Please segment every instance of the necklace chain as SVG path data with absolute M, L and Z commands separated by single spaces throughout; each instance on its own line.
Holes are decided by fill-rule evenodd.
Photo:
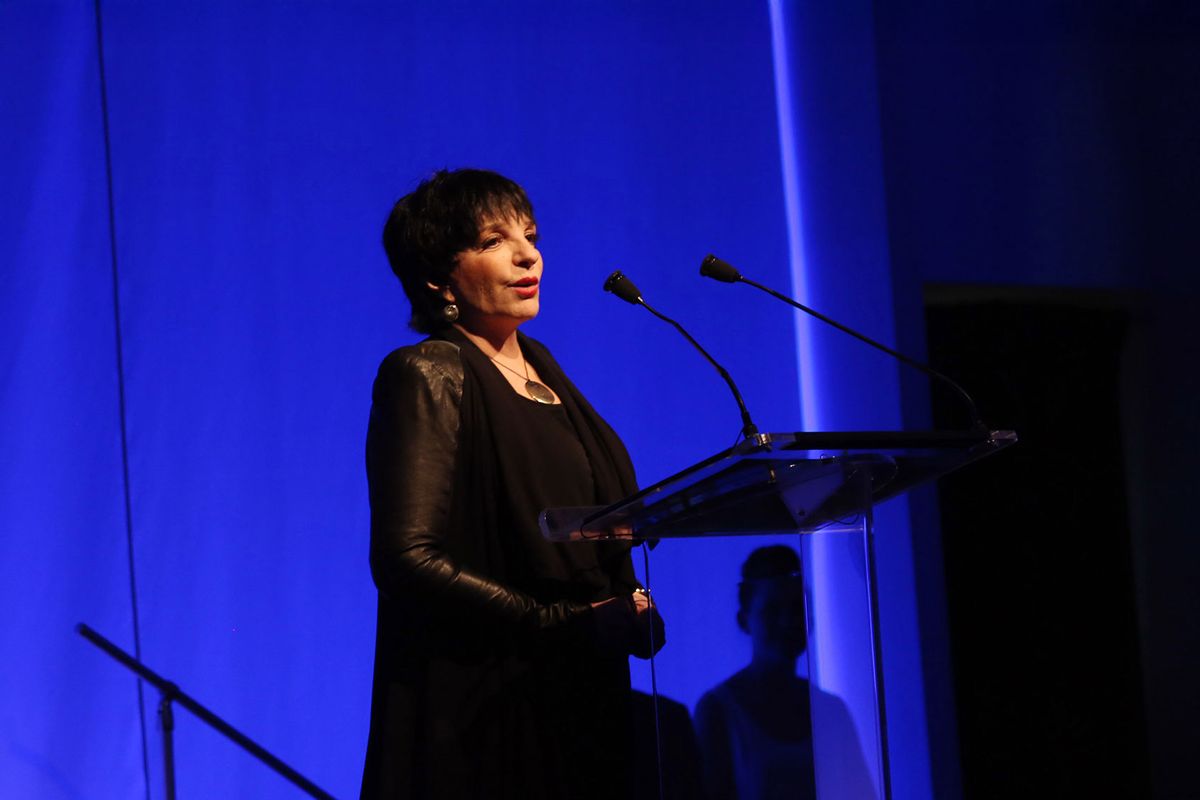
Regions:
M 523 377 L 526 381 L 530 381 L 527 362 L 522 359 L 522 363 L 524 368 L 524 375 L 501 362 L 493 355 L 490 359 L 499 366 L 515 374 L 519 377 Z
M 524 370 L 524 375 L 501 362 L 494 356 L 489 356 L 490 360 L 497 365 L 520 377 L 524 377 L 526 394 L 538 403 L 550 405 L 555 403 L 555 397 L 552 391 L 543 384 L 529 377 L 528 363 L 522 355 L 522 363 Z

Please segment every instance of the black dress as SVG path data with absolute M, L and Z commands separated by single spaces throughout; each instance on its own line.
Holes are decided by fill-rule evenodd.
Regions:
M 521 336 L 524 354 L 564 403 L 544 406 L 516 393 L 485 356 L 457 332 L 447 331 L 443 339 L 396 351 L 382 364 L 376 384 L 367 446 L 372 508 L 372 566 L 380 596 L 371 728 L 363 786 L 363 797 L 438 798 L 614 798 L 629 796 L 629 667 L 624 657 L 601 656 L 592 646 L 590 603 L 632 591 L 636 585 L 626 545 L 593 543 L 553 544 L 542 539 L 535 520 L 542 507 L 611 502 L 635 490 L 632 468 L 621 443 L 538 343 Z

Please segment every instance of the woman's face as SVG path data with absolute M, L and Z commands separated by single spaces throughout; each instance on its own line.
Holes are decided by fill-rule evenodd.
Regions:
M 536 246 L 538 236 L 536 222 L 527 218 L 509 217 L 485 221 L 481 224 L 479 238 L 476 245 L 459 253 L 447 287 L 443 291 L 443 296 L 460 307 L 460 324 L 469 329 L 490 329 L 498 324 L 515 326 L 536 316 L 539 310 L 540 283 L 543 266 L 541 255 Z

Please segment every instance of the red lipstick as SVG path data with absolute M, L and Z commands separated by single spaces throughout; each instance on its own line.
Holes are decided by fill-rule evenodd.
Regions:
M 539 279 L 532 276 L 527 276 L 511 283 L 510 285 L 522 299 L 531 299 L 537 296 L 538 290 Z

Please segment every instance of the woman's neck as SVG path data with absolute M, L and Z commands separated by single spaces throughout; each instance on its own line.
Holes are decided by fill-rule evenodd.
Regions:
M 474 326 L 468 327 L 458 322 L 455 327 L 483 352 L 488 357 L 502 356 L 513 360 L 520 359 L 521 355 L 516 327 L 480 329 Z

